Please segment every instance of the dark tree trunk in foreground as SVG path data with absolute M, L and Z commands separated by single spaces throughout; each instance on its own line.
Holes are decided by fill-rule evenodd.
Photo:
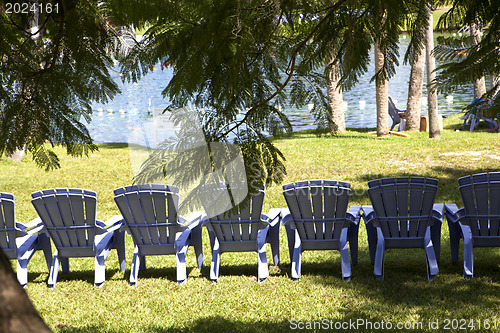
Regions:
M 51 332 L 42 319 L 32 304 L 28 296 L 18 281 L 9 261 L 5 256 L 0 248 L 0 333 Z

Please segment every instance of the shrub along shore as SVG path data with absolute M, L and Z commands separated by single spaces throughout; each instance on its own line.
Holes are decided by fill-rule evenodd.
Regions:
M 439 274 L 433 282 L 427 281 L 424 252 L 418 249 L 385 252 L 385 281 L 376 280 L 369 259 L 365 229 L 362 220 L 359 241 L 359 264 L 352 267 L 352 280 L 348 283 L 342 281 L 339 252 L 319 251 L 305 252 L 302 257 L 302 276 L 300 282 L 292 281 L 286 236 L 283 227 L 280 232 L 281 265 L 274 267 L 268 245 L 270 276 L 263 284 L 256 283 L 257 259 L 253 253 L 222 254 L 219 284 L 209 281 L 210 251 L 207 232 L 203 232 L 205 265 L 201 270 L 196 267 L 194 252 L 191 247 L 187 255 L 188 281 L 182 285 L 176 284 L 175 256 L 147 257 L 148 269 L 140 274 L 136 288 L 130 288 L 128 282 L 133 251 L 131 236 L 126 235 L 127 269 L 124 275 L 119 269 L 116 253 L 111 253 L 106 262 L 106 281 L 101 288 L 94 288 L 94 258 L 70 259 L 71 274 L 60 274 L 55 290 L 47 288 L 48 273 L 42 253 L 36 253 L 29 265 L 29 282 L 25 290 L 42 317 L 52 330 L 59 332 L 150 332 L 177 331 L 281 331 L 296 328 L 336 328 L 368 330 L 396 327 L 400 322 L 416 331 L 451 328 L 466 323 L 465 328 L 491 332 L 500 326 L 500 316 L 497 310 L 500 303 L 500 248 L 475 248 L 474 280 L 465 280 L 462 276 L 462 250 L 457 264 L 451 264 L 448 229 L 445 221 L 442 230 L 442 251 Z M 440 182 L 436 202 L 455 203 L 462 207 L 456 179 L 469 174 L 500 170 L 500 153 L 499 134 L 486 132 L 482 126 L 479 130 L 455 132 L 462 125 L 457 115 L 445 120 L 441 140 L 430 140 L 427 133 L 410 133 L 410 138 L 395 136 L 381 139 L 368 135 L 369 130 L 350 130 L 345 134 L 319 137 L 312 133 L 298 133 L 275 138 L 275 143 L 286 156 L 287 175 L 283 183 L 301 180 L 328 179 L 349 181 L 354 189 L 350 205 L 368 205 L 367 182 L 372 179 L 396 176 L 421 176 L 437 178 Z M 41 189 L 57 187 L 80 187 L 96 191 L 98 196 L 97 216 L 104 221 L 119 212 L 113 200 L 113 189 L 132 183 L 127 144 L 118 143 L 98 144 L 100 150 L 85 158 L 68 157 L 60 149 L 61 169 L 47 172 L 35 166 L 29 156 L 21 163 L 0 159 L 0 191 L 13 193 L 16 198 L 17 221 L 28 222 L 37 216 L 30 202 L 30 193 Z M 279 185 L 266 188 L 265 213 L 271 208 L 286 206 Z

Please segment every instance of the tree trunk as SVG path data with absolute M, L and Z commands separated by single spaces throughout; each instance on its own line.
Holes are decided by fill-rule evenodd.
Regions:
M 0 328 L 0 332 L 5 333 L 46 332 L 51 332 L 32 304 L 28 296 L 18 281 L 9 261 L 6 257 L 1 249 L 0 250 Z
M 426 50 L 427 72 L 427 80 L 428 102 L 429 137 L 437 139 L 441 137 L 439 125 L 437 105 L 437 93 L 436 89 L 432 86 L 435 78 L 435 60 L 434 56 L 432 52 L 434 48 L 433 33 L 433 21 L 432 12 L 431 8 L 428 8 L 428 26 L 426 32 Z
M 425 46 L 424 46 L 412 65 L 411 69 L 406 113 L 406 131 L 419 131 L 420 127 L 421 106 L 421 102 L 423 86 L 424 82 L 425 60 Z
M 346 131 L 345 120 L 343 108 L 342 92 L 340 87 L 337 87 L 339 78 L 339 67 L 335 60 L 334 55 L 331 60 L 327 65 L 326 71 L 327 73 L 327 94 L 329 110 L 330 126 L 330 132 L 342 133 Z
M 388 86 L 386 78 L 382 79 L 376 78 L 376 94 L 377 116 L 377 137 L 385 137 L 389 135 L 388 112 Z M 385 60 L 385 56 L 379 48 L 378 42 L 375 42 L 374 50 L 375 54 L 375 69 L 376 75 L 382 69 Z
M 473 84 L 474 86 L 474 98 L 481 98 L 486 92 L 485 79 L 483 75 L 479 78 L 474 80 Z M 480 43 L 481 39 L 480 30 L 476 22 L 477 21 L 473 21 L 470 26 L 470 33 L 472 41 L 472 45 L 476 45 Z

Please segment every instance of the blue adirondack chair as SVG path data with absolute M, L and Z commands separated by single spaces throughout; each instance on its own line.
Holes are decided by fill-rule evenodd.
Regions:
M 463 118 L 464 120 L 462 128 L 463 131 L 468 124 L 470 127 L 470 131 L 473 131 L 479 124 L 480 120 L 484 120 L 487 124 L 490 129 L 497 127 L 497 122 L 492 118 L 490 118 L 483 116 L 481 111 L 484 107 L 485 109 L 489 108 L 491 103 L 494 99 L 490 101 L 485 101 L 478 98 L 475 98 L 471 104 L 475 104 Z
M 38 218 L 26 224 L 24 224 L 15 220 L 15 200 L 13 194 L 0 192 L 0 248 L 5 254 L 8 259 L 17 259 L 17 276 L 19 283 L 23 286 L 27 284 L 28 280 L 28 273 L 27 266 L 34 253 L 38 250 L 43 250 L 47 264 L 48 269 L 50 270 L 52 255 L 50 240 L 47 234 L 41 232 L 44 226 Z
M 132 286 L 136 285 L 139 270 L 146 270 L 145 257 L 151 255 L 176 255 L 177 263 L 177 283 L 183 283 L 187 277 L 185 258 L 189 246 L 194 246 L 198 267 L 201 268 L 203 263 L 201 229 L 201 212 L 185 219 L 177 214 L 179 198 L 179 190 L 176 186 L 156 184 L 147 184 L 145 185 L 136 185 L 119 188 L 114 190 L 115 197 L 114 199 L 124 219 L 127 228 L 133 239 L 135 246 L 130 278 L 130 282 Z
M 441 225 L 444 213 L 444 204 L 434 204 L 438 183 L 437 179 L 417 177 L 398 177 L 373 180 L 368 183 L 369 187 L 368 192 L 372 206 L 362 206 L 364 220 L 366 224 L 371 262 L 374 263 L 374 273 L 378 279 L 384 279 L 384 253 L 387 248 L 424 248 L 426 257 L 428 279 L 433 280 L 438 272 L 438 263 L 440 256 L 440 237 Z
M 212 281 L 217 282 L 219 277 L 220 259 L 221 254 L 225 252 L 258 252 L 258 281 L 261 282 L 269 276 L 266 253 L 266 243 L 270 243 L 273 255 L 275 265 L 279 264 L 279 222 L 281 218 L 281 209 L 271 209 L 268 214 L 262 214 L 262 210 L 265 193 L 263 187 L 255 194 L 250 196 L 249 199 L 237 205 L 230 204 L 224 209 L 222 213 L 214 214 L 209 213 L 213 210 L 209 203 L 204 202 L 205 210 L 208 215 L 203 223 L 207 228 L 211 244 L 212 254 L 210 277 Z M 222 183 L 217 184 L 209 184 L 206 189 L 210 189 L 214 198 L 221 198 L 232 190 L 228 184 Z
M 351 194 L 350 183 L 330 180 L 314 180 L 310 181 L 301 181 L 283 185 L 283 193 L 288 207 L 288 211 L 283 212 L 283 223 L 287 233 L 289 252 L 292 264 L 291 274 L 293 279 L 299 279 L 301 274 L 301 252 L 308 250 L 339 250 L 341 257 L 342 276 L 344 280 L 350 280 L 351 274 L 351 265 L 349 259 L 348 241 L 351 253 L 352 263 L 356 265 L 358 254 L 358 232 L 360 216 L 360 207 L 351 207 L 351 212 L 347 212 L 349 200 Z
M 388 111 L 390 116 L 392 120 L 391 131 L 393 130 L 396 125 L 400 124 L 399 128 L 398 126 L 398 131 L 400 130 L 404 130 L 405 128 L 405 122 L 406 122 L 405 118 L 406 114 L 405 111 L 402 111 L 398 109 L 397 108 L 391 97 L 388 97 Z
M 500 247 L 500 172 L 486 173 L 476 174 L 464 177 L 458 179 L 459 189 L 464 207 L 459 210 L 456 204 L 445 204 L 446 215 L 450 232 L 450 242 L 452 262 L 458 262 L 459 242 L 462 237 L 464 242 L 464 262 L 463 273 L 465 278 L 471 279 L 473 276 L 473 248 L 478 247 Z
M 97 194 L 89 190 L 69 188 L 71 189 L 48 189 L 32 193 L 32 203 L 56 248 L 52 261 L 48 283 L 49 287 L 54 288 L 58 279 L 59 265 L 61 264 L 63 272 L 69 272 L 69 257 L 95 257 L 95 286 L 101 286 L 105 280 L 105 261 L 112 249 L 117 249 L 121 272 L 126 270 L 124 232 L 120 230 L 123 224 L 120 216 L 116 216 L 105 222 L 96 219 Z

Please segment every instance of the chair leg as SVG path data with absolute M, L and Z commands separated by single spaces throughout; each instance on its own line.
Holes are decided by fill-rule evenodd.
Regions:
M 18 259 L 17 262 L 17 277 L 18 281 L 23 287 L 27 284 L 28 280 L 28 272 L 27 268 L 28 260 L 26 259 Z
M 39 240 L 39 246 L 38 244 L 39 249 L 43 250 L 44 255 L 46 262 L 48 270 L 50 271 L 51 264 L 52 260 L 52 251 L 51 247 L 50 238 L 47 234 L 43 233 L 38 234 Z
M 452 263 L 456 263 L 458 261 L 459 247 L 460 234 L 461 234 L 460 228 L 457 221 L 454 223 L 450 221 L 448 217 L 447 216 L 448 228 L 449 226 L 451 257 L 451 259 Z
M 114 234 L 113 246 L 117 251 L 118 258 L 120 267 L 120 269 L 123 273 L 126 269 L 126 265 L 125 248 L 125 232 L 123 231 L 115 231 Z
M 366 227 L 368 242 L 369 249 L 370 259 L 371 264 L 374 265 L 375 261 L 375 257 L 377 246 L 378 241 L 377 240 L 377 231 L 376 227 L 374 227 L 372 223 L 368 223 L 367 222 Z
M 98 286 L 98 287 L 102 286 L 105 281 L 105 262 L 106 256 L 102 255 L 96 255 L 95 258 L 95 275 L 94 286 Z
M 293 279 L 300 279 L 301 271 L 301 240 L 296 230 L 292 230 L 295 234 L 294 239 L 295 239 L 293 251 L 291 270 L 291 274 Z
M 179 284 L 184 282 L 187 278 L 187 273 L 185 259 L 189 244 L 189 239 L 191 235 L 191 231 L 187 230 L 177 235 L 176 244 L 176 261 L 177 281 Z
M 438 263 L 440 262 L 440 258 L 441 238 L 441 228 L 442 224 L 436 221 L 433 226 L 430 227 L 431 231 L 431 235 L 432 243 L 434 250 L 435 256 Z
M 348 229 L 348 237 L 347 235 L 349 246 L 352 265 L 356 265 L 358 262 L 358 242 L 359 228 L 359 224 L 351 224 Z
M 294 229 L 292 229 L 289 225 L 285 225 L 285 228 L 287 236 L 288 245 L 290 262 L 293 263 L 294 250 L 295 242 L 295 238 L 296 234 Z
M 62 270 L 63 273 L 69 273 L 70 270 L 69 265 L 69 258 L 65 257 L 61 257 L 63 258 L 60 258 L 60 263 Z
M 471 133 L 473 131 L 477 121 L 475 116 L 473 115 L 471 115 L 470 122 L 470 129 Z
M 464 241 L 464 255 L 463 253 L 464 258 L 463 271 L 464 278 L 469 279 L 473 279 L 473 242 L 471 230 L 469 226 L 460 225 L 461 227 L 463 237 Z
M 137 282 L 138 274 L 141 263 L 143 257 L 139 255 L 137 246 L 135 246 L 132 263 L 130 277 L 130 284 L 131 286 L 135 286 Z
M 146 262 L 146 256 L 139 256 L 140 260 L 139 268 L 138 266 L 139 271 L 145 271 L 147 267 Z
M 215 282 L 218 282 L 220 264 L 220 260 L 219 243 L 217 238 L 215 236 L 212 249 L 212 259 L 210 271 L 210 279 Z
M 374 273 L 377 279 L 383 280 L 384 278 L 384 263 L 385 247 L 385 243 L 382 232 L 378 227 L 377 230 L 377 242 L 375 254 L 374 267 Z
M 345 227 L 341 232 L 340 241 L 340 249 L 341 261 L 342 277 L 344 281 L 350 281 L 351 275 L 351 267 L 349 257 L 349 250 L 347 242 L 347 235 L 348 231 Z
M 439 271 L 434 247 L 431 238 L 431 233 L 430 229 L 427 229 L 424 239 L 424 248 L 426 255 L 427 272 L 428 278 L 430 281 L 434 280 L 435 276 L 437 275 Z
M 197 261 L 197 267 L 201 269 L 203 265 L 203 259 L 202 238 L 202 227 L 203 226 L 199 225 L 198 226 L 194 228 L 191 232 L 191 238 L 192 244 L 194 248 Z
M 27 285 L 28 279 L 28 273 L 27 266 L 30 260 L 35 252 L 38 248 L 39 240 L 37 235 L 26 235 L 16 240 L 16 243 L 22 243 L 16 245 L 18 246 L 17 253 L 17 274 L 18 282 L 23 286 Z
M 280 261 L 279 244 L 279 227 L 281 226 L 277 222 L 274 226 L 270 227 L 268 236 L 268 240 L 271 246 L 271 249 L 273 258 L 273 262 L 275 266 L 278 266 Z
M 57 249 L 53 257 L 48 281 L 48 287 L 51 288 L 55 288 L 56 282 L 57 282 L 59 267 L 59 261 L 58 252 Z M 62 260 L 66 259 L 68 258 L 63 258 Z
M 257 240 L 258 265 L 258 281 L 260 282 L 266 279 L 269 275 L 266 252 L 266 239 L 268 235 L 269 228 L 265 228 L 258 231 Z

